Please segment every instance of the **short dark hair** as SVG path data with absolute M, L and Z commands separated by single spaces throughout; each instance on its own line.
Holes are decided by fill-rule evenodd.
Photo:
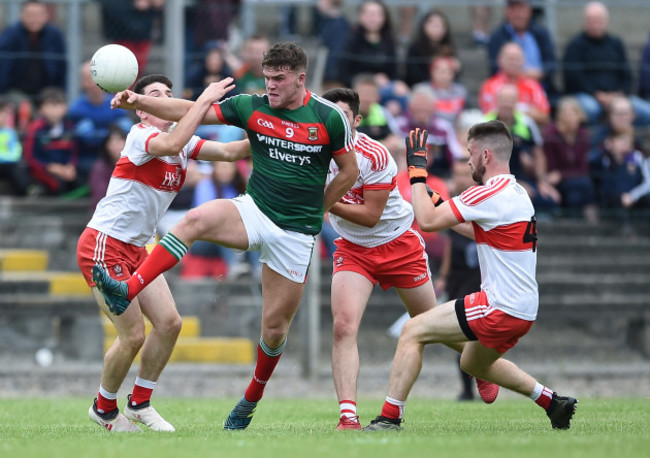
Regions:
M 356 117 L 359 113 L 360 100 L 358 94 L 355 90 L 347 88 L 334 88 L 329 90 L 322 94 L 323 98 L 330 101 L 334 103 L 341 102 L 346 103 L 350 108 L 354 117 Z
M 149 85 L 155 83 L 161 83 L 165 85 L 170 89 L 174 86 L 169 78 L 162 74 L 150 74 L 139 79 L 135 84 L 132 89 L 134 93 L 140 94 L 144 94 L 144 89 Z
M 303 48 L 292 42 L 281 42 L 272 46 L 264 55 L 262 62 L 262 67 L 275 69 L 288 68 L 292 71 L 299 70 L 307 71 L 308 58 Z
M 493 121 L 484 122 L 473 125 L 469 130 L 467 138 L 468 142 L 472 140 L 484 142 L 495 154 L 500 156 L 502 160 L 508 160 L 512 152 L 513 142 L 512 136 L 507 126 L 502 122 L 498 120 L 491 120 Z
M 46 103 L 52 103 L 67 104 L 66 93 L 60 88 L 56 87 L 46 87 L 39 92 L 37 99 L 37 106 L 39 107 Z

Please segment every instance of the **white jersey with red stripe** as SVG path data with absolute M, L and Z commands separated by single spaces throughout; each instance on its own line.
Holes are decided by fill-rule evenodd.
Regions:
M 512 316 L 525 320 L 534 321 L 537 315 L 539 299 L 538 288 L 536 280 L 536 231 L 534 217 L 534 208 L 524 188 L 519 185 L 513 175 L 505 174 L 493 177 L 483 186 L 473 186 L 450 201 L 451 208 L 460 222 L 468 221 L 472 222 L 477 245 L 482 282 L 481 290 L 485 291 L 490 305 Z
M 125 146 L 111 176 L 106 195 L 98 204 L 88 226 L 121 241 L 138 246 L 145 246 L 153 237 L 159 220 L 165 212 L 185 181 L 188 158 L 195 158 L 204 141 L 194 135 L 178 155 L 157 157 L 148 153 L 148 145 L 150 140 L 162 132 L 157 128 L 140 123 L 132 127 L 126 139 Z
M 330 222 L 337 233 L 350 242 L 364 247 L 371 248 L 390 242 L 402 234 L 411 227 L 414 217 L 411 205 L 403 199 L 396 185 L 397 165 L 389 152 L 384 145 L 362 133 L 356 132 L 354 143 L 359 170 L 359 174 L 355 183 L 341 199 L 345 203 L 353 205 L 364 203 L 364 191 L 383 190 L 390 190 L 389 198 L 378 223 L 370 228 L 356 224 L 330 213 Z M 331 160 L 328 178 L 328 184 L 338 172 L 338 168 L 335 162 Z

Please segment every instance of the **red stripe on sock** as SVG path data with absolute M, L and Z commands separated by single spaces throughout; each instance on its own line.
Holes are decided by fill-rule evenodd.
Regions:
M 381 416 L 392 419 L 399 419 L 400 417 L 400 410 L 399 406 L 392 404 L 387 401 L 386 400 L 382 408 L 381 415 Z
M 535 402 L 544 409 L 547 410 L 550 405 L 552 400 L 552 396 L 553 392 L 546 387 L 544 387 L 540 396 Z
M 107 413 L 112 411 L 118 408 L 117 399 L 108 399 L 104 397 L 98 392 L 97 401 L 97 408 L 100 413 Z
M 275 357 L 271 357 L 264 352 L 258 343 L 257 354 L 257 360 L 253 378 L 245 392 L 245 396 L 246 400 L 253 402 L 259 401 L 262 398 L 264 389 L 274 370 L 281 356 L 281 354 Z
M 128 286 L 128 294 L 127 298 L 131 300 L 159 275 L 175 266 L 179 261 L 166 249 L 162 245 L 157 244 L 144 262 L 132 275 L 127 282 Z
M 136 405 L 141 404 L 145 402 L 150 401 L 152 395 L 153 389 L 143 387 L 135 384 L 133 390 L 130 400 L 131 405 Z

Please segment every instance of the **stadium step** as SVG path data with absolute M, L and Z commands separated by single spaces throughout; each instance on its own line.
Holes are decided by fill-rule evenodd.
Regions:
M 183 324 L 179 337 L 200 337 L 201 331 L 200 319 L 196 316 L 182 316 Z M 113 339 L 117 336 L 117 332 L 109 318 L 104 315 L 102 317 L 102 326 L 104 333 L 104 337 Z M 150 332 L 152 327 L 151 322 L 147 319 L 145 319 L 145 335 Z
M 248 364 L 253 361 L 254 353 L 254 346 L 251 340 L 243 338 L 223 338 L 201 337 L 201 328 L 200 319 L 196 316 L 183 316 L 183 326 L 169 362 L 190 362 Z M 115 328 L 107 317 L 102 316 L 102 325 L 104 332 L 104 350 L 106 351 L 114 341 L 117 335 Z M 151 323 L 145 319 L 145 334 L 149 333 L 152 327 Z M 139 361 L 139 356 L 135 359 Z
M 0 249 L 0 272 L 33 271 L 43 271 L 47 268 L 49 259 L 49 253 L 45 250 L 17 249 Z
M 92 293 L 85 280 L 81 274 L 77 272 L 62 272 L 31 270 L 33 271 L 22 270 L 18 271 L 0 271 L 0 294 L 39 293 L 55 296 L 72 296 L 91 297 Z
M 170 358 L 170 363 L 183 362 L 217 363 L 224 364 L 251 364 L 254 360 L 254 352 L 255 348 L 253 343 L 250 339 L 242 338 L 193 337 L 179 337 Z M 104 341 L 104 351 L 106 351 L 114 341 L 114 337 L 106 337 Z M 140 361 L 140 352 L 136 357 L 136 362 Z

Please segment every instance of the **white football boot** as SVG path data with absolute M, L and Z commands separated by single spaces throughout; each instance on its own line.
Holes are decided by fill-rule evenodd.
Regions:
M 130 401 L 131 395 L 128 395 L 128 400 L 124 410 L 124 413 L 127 418 L 132 421 L 141 423 L 147 426 L 150 430 L 154 431 L 175 432 L 175 428 L 168 422 L 147 402 L 139 406 L 132 406 Z
M 143 432 L 139 427 L 124 416 L 116 409 L 114 414 L 101 414 L 97 412 L 96 403 L 96 399 L 90 407 L 88 412 L 90 420 L 98 424 L 110 432 L 121 432 L 132 433 Z

